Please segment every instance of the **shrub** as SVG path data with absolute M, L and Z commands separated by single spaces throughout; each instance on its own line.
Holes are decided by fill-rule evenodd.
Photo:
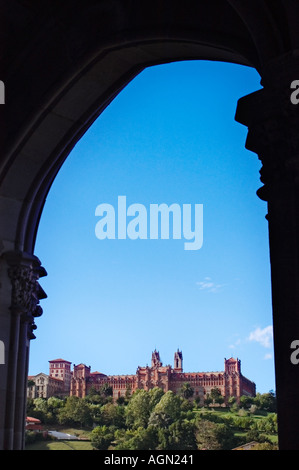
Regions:
M 105 426 L 96 426 L 91 433 L 91 442 L 94 448 L 100 450 L 107 450 L 114 438 L 114 432 L 108 427 L 104 425 Z

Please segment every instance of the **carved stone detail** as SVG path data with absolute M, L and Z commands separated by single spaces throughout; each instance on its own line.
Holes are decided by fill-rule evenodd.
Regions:
M 41 316 L 43 311 L 39 303 L 40 299 L 46 298 L 46 295 L 38 282 L 39 278 L 46 275 L 46 271 L 42 268 L 38 259 L 25 254 L 18 254 L 10 253 L 6 256 L 9 265 L 8 274 L 12 284 L 12 292 L 11 309 L 13 314 L 20 314 L 21 322 L 28 323 L 28 339 L 35 339 L 33 332 L 36 328 L 33 318 Z
M 286 56 L 278 63 L 269 64 L 262 82 L 264 88 L 244 97 L 239 100 L 235 119 L 248 127 L 248 134 L 246 142 L 246 148 L 258 154 L 258 156 L 262 163 L 262 167 L 260 171 L 261 182 L 265 185 L 256 192 L 260 198 L 267 201 L 281 189 L 289 188 L 299 183 L 299 105 L 293 104 L 291 100 L 291 85 L 292 81 L 299 78 L 299 71 L 298 60 L 294 61 L 292 57 Z
M 37 284 L 38 276 L 36 272 L 30 267 L 24 266 L 18 266 L 16 267 L 12 267 L 8 269 L 9 276 L 12 282 L 12 308 L 17 309 L 26 312 L 33 312 L 35 309 L 38 302 L 37 294 Z

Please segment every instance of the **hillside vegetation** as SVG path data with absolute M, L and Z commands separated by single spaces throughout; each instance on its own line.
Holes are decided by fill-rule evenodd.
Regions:
M 103 387 L 100 391 L 92 390 L 86 398 L 80 398 L 72 396 L 65 399 L 52 397 L 48 399 L 37 398 L 28 402 L 27 415 L 41 419 L 45 429 L 63 429 L 72 426 L 72 433 L 81 434 L 84 427 L 84 441 L 74 441 L 66 443 L 52 441 L 42 442 L 42 436 L 28 431 L 26 438 L 27 448 L 52 449 L 63 445 L 70 450 L 77 448 L 83 449 L 116 450 L 226 450 L 233 449 L 248 442 L 256 441 L 256 449 L 277 450 L 277 426 L 276 401 L 273 393 L 259 394 L 254 398 L 242 396 L 239 405 L 234 399 L 230 400 L 228 408 L 223 406 L 221 397 L 216 388 L 207 399 L 204 406 L 200 406 L 193 398 L 191 387 L 186 383 L 178 396 L 170 391 L 164 393 L 159 387 L 147 391 L 138 389 L 131 397 L 129 392 L 114 403 L 111 396 L 112 390 L 108 387 Z

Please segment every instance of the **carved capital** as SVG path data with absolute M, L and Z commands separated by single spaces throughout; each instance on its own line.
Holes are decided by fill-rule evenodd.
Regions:
M 35 309 L 38 302 L 37 293 L 37 285 L 38 275 L 36 271 L 30 266 L 24 266 L 13 266 L 8 269 L 8 273 L 12 283 L 12 308 L 16 310 L 20 310 L 22 312 L 33 312 Z
M 8 252 L 3 255 L 8 263 L 8 275 L 11 281 L 12 289 L 11 310 L 13 314 L 19 314 L 21 318 L 21 322 L 27 323 L 28 327 L 28 337 L 31 339 L 36 338 L 32 331 L 36 329 L 34 318 L 42 315 L 42 309 L 39 303 L 41 299 L 46 298 L 46 295 L 38 282 L 39 278 L 46 275 L 46 271 L 42 268 L 39 260 L 34 256 L 18 252 Z

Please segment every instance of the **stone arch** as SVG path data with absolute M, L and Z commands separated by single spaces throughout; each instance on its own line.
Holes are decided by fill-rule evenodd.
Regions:
M 46 21 L 42 18 L 37 34 L 32 37 L 18 58 L 18 67 L 14 64 L 7 80 L 8 123 L 7 148 L 2 169 L 3 184 L 0 192 L 6 212 L 18 212 L 18 224 L 6 228 L 2 238 L 8 242 L 3 251 L 15 249 L 32 253 L 38 221 L 45 197 L 61 165 L 75 144 L 108 104 L 125 85 L 147 66 L 185 59 L 203 59 L 233 62 L 255 67 L 259 70 L 262 66 L 261 58 L 267 51 L 268 33 L 271 28 L 264 13 L 261 20 L 268 26 L 261 39 L 254 29 L 247 26 L 238 10 L 228 2 L 210 2 L 204 6 L 199 3 L 190 2 L 190 8 L 182 8 L 179 2 L 172 2 L 172 8 L 158 2 L 142 2 L 144 7 L 125 8 L 121 1 L 97 2 L 91 1 L 83 8 L 75 7 L 73 2 L 65 2 L 65 6 L 52 11 L 53 17 Z M 260 52 L 255 43 L 265 41 L 265 52 Z M 26 70 L 23 81 L 18 73 L 25 64 Z M 275 31 L 271 31 L 272 42 L 277 42 Z M 215 8 L 219 13 L 219 19 L 215 20 Z M 198 21 L 198 17 L 204 17 L 204 21 Z M 184 18 L 178 23 L 181 14 Z M 265 30 L 259 27 L 257 32 Z
M 78 0 L 60 2 L 46 1 L 41 4 L 27 0 L 12 0 L 1 6 L 2 47 L 1 56 L 1 79 L 5 85 L 5 105 L 1 108 L 3 150 L 0 163 L 0 228 L 1 338 L 8 358 L 0 377 L 0 400 L 4 405 L 0 412 L 0 449 L 22 449 L 24 434 L 25 392 L 30 338 L 34 337 L 34 317 L 42 314 L 39 302 L 45 295 L 37 280 L 46 274 L 34 252 L 35 237 L 41 212 L 50 187 L 63 162 L 77 141 L 123 87 L 147 66 L 185 59 L 203 59 L 233 62 L 256 68 L 261 76 L 264 89 L 240 100 L 236 118 L 250 129 L 246 146 L 260 156 L 263 166 L 261 173 L 264 187 L 260 194 L 268 203 L 268 213 L 272 272 L 274 331 L 281 448 L 299 448 L 296 432 L 299 420 L 298 374 L 289 360 L 289 348 L 295 331 L 299 330 L 298 309 L 299 302 L 298 245 L 298 160 L 297 115 L 288 98 L 290 81 L 299 77 L 298 55 L 299 39 L 296 21 L 299 11 L 299 5 L 294 0 L 250 0 L 241 2 L 237 0 L 185 1 L 134 0 L 125 3 L 120 0 L 89 0 L 83 3 Z M 290 410 L 291 401 L 296 411 Z

